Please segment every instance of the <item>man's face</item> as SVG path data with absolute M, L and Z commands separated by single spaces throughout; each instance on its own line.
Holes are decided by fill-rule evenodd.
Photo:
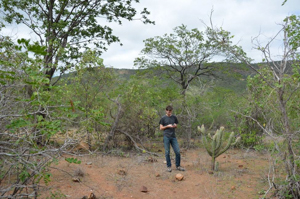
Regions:
M 171 116 L 172 112 L 172 110 L 166 110 L 166 114 L 169 116 Z

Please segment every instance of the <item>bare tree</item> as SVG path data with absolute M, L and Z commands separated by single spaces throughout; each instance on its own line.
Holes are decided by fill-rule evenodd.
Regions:
M 291 120 L 288 108 L 288 104 L 292 98 L 299 89 L 300 85 L 299 78 L 299 50 L 300 44 L 299 37 L 300 33 L 299 28 L 299 18 L 293 15 L 284 19 L 284 23 L 280 25 L 283 27 L 274 35 L 267 44 L 263 46 L 256 37 L 254 38 L 255 46 L 257 50 L 261 51 L 264 58 L 262 66 L 270 70 L 272 75 L 271 78 L 267 78 L 255 65 L 251 63 L 251 59 L 247 58 L 246 54 L 242 49 L 242 48 L 236 45 L 232 45 L 230 33 L 219 28 L 213 27 L 212 23 L 208 28 L 207 31 L 211 32 L 211 35 L 216 45 L 220 45 L 225 55 L 232 60 L 239 61 L 245 63 L 258 74 L 263 81 L 274 91 L 276 92 L 277 99 L 276 100 L 278 109 L 280 113 L 281 117 L 280 121 L 282 126 L 282 134 L 286 141 L 286 148 L 283 152 L 283 156 L 282 157 L 285 163 L 286 167 L 285 167 L 287 175 L 286 180 L 288 182 L 283 192 L 295 198 L 300 198 L 300 186 L 298 177 L 297 168 L 295 160 L 300 157 L 295 152 L 292 141 L 298 133 L 291 126 Z M 278 37 L 282 37 L 282 55 L 274 55 L 271 51 L 271 46 Z M 264 131 L 271 134 L 270 129 L 265 128 L 264 125 L 260 124 Z

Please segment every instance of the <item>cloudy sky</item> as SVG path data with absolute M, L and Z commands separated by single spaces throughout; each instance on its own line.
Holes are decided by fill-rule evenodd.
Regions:
M 123 45 L 113 44 L 108 47 L 108 51 L 103 54 L 104 64 L 108 67 L 134 69 L 133 62 L 135 58 L 140 56 L 140 53 L 144 46 L 143 40 L 157 36 L 161 36 L 167 33 L 172 33 L 174 28 L 183 24 L 187 25 L 188 29 L 198 28 L 201 32 L 205 30 L 205 26 L 201 21 L 209 24 L 211 10 L 214 9 L 212 19 L 215 26 L 219 26 L 235 35 L 234 42 L 239 43 L 250 57 L 257 62 L 261 61 L 262 57 L 260 52 L 254 49 L 251 39 L 259 35 L 259 41 L 263 44 L 278 32 L 281 28 L 280 24 L 285 17 L 292 14 L 300 15 L 300 0 L 287 0 L 286 4 L 282 6 L 283 0 L 140 0 L 140 4 L 136 4 L 137 9 L 141 10 L 145 7 L 151 12 L 149 19 L 154 20 L 156 25 L 144 24 L 138 20 L 130 22 L 126 21 L 121 25 L 110 23 L 108 25 L 113 28 L 114 34 L 119 37 Z M 24 25 L 22 26 L 9 27 L 2 32 L 7 35 L 13 36 L 18 34 L 18 37 L 27 38 L 32 37 L 33 33 L 26 33 Z M 280 46 L 273 45 L 273 54 L 279 54 L 280 50 Z M 277 43 L 280 43 L 280 37 Z
M 155 21 L 155 25 L 146 25 L 139 21 L 124 22 L 122 26 L 110 24 L 113 29 L 115 34 L 120 38 L 123 45 L 115 44 L 108 47 L 108 51 L 103 54 L 104 64 L 109 67 L 133 69 L 133 62 L 136 57 L 140 56 L 140 53 L 144 46 L 143 40 L 156 36 L 161 36 L 166 33 L 171 33 L 175 27 L 183 24 L 187 25 L 188 29 L 198 28 L 199 30 L 204 31 L 205 27 L 201 20 L 208 24 L 210 15 L 212 9 L 214 10 L 212 18 L 214 25 L 221 26 L 226 30 L 230 31 L 235 36 L 234 41 L 239 43 L 251 58 L 258 62 L 262 60 L 261 53 L 253 48 L 251 38 L 258 36 L 260 33 L 259 41 L 263 44 L 271 37 L 275 35 L 280 29 L 280 24 L 285 17 L 292 14 L 296 14 L 300 15 L 300 0 L 288 0 L 284 6 L 282 6 L 283 0 L 140 0 L 138 7 L 141 8 L 146 7 L 151 13 L 149 18 Z M 280 46 L 273 46 L 273 52 L 278 54 L 280 50 Z

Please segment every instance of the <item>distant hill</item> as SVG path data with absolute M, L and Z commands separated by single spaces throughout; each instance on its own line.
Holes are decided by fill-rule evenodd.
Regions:
M 201 78 L 204 82 L 213 80 L 216 86 L 221 87 L 227 88 L 235 91 L 236 92 L 243 92 L 246 88 L 246 80 L 249 75 L 253 75 L 255 74 L 253 70 L 249 69 L 250 68 L 244 65 L 245 64 L 233 63 L 210 63 L 216 65 L 217 70 L 215 72 L 215 77 L 201 77 Z M 119 80 L 129 80 L 130 77 L 138 72 L 138 69 L 120 69 L 110 68 L 114 71 L 117 76 Z M 63 79 L 76 74 L 74 73 L 76 72 L 70 72 L 72 73 L 67 73 L 62 75 L 60 78 Z M 155 72 L 151 74 L 155 74 L 156 77 L 160 75 L 164 72 L 155 71 Z M 59 77 L 55 76 L 52 80 L 52 82 L 56 82 Z M 197 82 L 193 82 L 192 86 L 197 86 Z M 148 75 L 144 78 L 151 78 L 151 75 Z M 152 70 L 150 69 L 145 69 L 144 72 L 146 72 L 146 70 Z
M 137 70 L 133 69 L 114 69 L 115 72 L 120 78 L 129 79 L 130 77 L 131 76 L 135 74 L 136 74 Z

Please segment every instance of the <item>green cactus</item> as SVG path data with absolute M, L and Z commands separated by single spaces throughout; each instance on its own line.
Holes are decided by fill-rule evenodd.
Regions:
M 240 139 L 240 137 L 238 137 L 233 143 L 234 136 L 234 132 L 231 133 L 228 139 L 227 145 L 223 147 L 223 134 L 224 127 L 222 127 L 218 130 L 216 132 L 213 136 L 209 133 L 206 133 L 204 125 L 203 124 L 200 128 L 198 125 L 198 130 L 201 134 L 202 132 L 202 141 L 208 153 L 212 158 L 212 162 L 211 169 L 214 171 L 216 168 L 215 162 L 216 158 L 222 154 L 230 148 L 230 146 L 232 146 L 236 144 Z

